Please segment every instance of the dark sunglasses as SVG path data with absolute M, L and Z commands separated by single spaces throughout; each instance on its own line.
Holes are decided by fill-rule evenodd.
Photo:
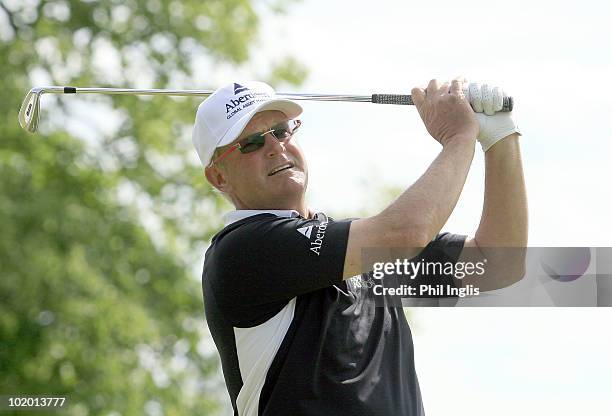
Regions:
M 244 154 L 253 152 L 264 146 L 266 135 L 270 133 L 274 138 L 280 142 L 285 142 L 291 139 L 297 130 L 301 125 L 301 121 L 296 119 L 282 122 L 274 126 L 269 131 L 255 133 L 243 138 L 233 145 L 211 163 L 213 165 L 219 162 L 237 149 Z

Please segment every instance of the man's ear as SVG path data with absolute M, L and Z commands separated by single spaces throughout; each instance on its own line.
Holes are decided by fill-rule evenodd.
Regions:
M 209 183 L 213 186 L 218 190 L 224 193 L 229 193 L 231 186 L 227 180 L 226 173 L 217 167 L 213 165 L 214 166 L 209 166 L 204 169 L 204 173 Z

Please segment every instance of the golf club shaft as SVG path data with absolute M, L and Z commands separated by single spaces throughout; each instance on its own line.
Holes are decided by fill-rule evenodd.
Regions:
M 200 96 L 205 97 L 210 95 L 215 91 L 209 90 L 192 90 L 170 89 L 137 89 L 115 88 L 82 87 L 60 86 L 54 86 L 52 87 L 44 87 L 44 93 L 71 94 L 96 94 L 119 95 L 153 95 L 176 96 Z M 312 94 L 290 93 L 277 93 L 276 95 L 284 98 L 293 100 L 326 101 L 361 102 L 367 102 L 379 104 L 413 105 L 412 95 L 396 94 L 349 95 L 329 94 Z M 504 105 L 501 111 L 512 111 L 512 97 L 504 97 Z
M 119 95 L 135 95 L 192 96 L 207 97 L 215 91 L 209 90 L 156 89 L 100 88 L 96 87 L 49 86 L 47 87 L 36 87 L 30 90 L 23 102 L 18 116 L 20 125 L 29 132 L 35 132 L 38 126 L 40 107 L 40 97 L 45 93 L 60 94 L 96 94 Z M 394 94 L 350 95 L 287 93 L 276 93 L 277 97 L 293 100 L 324 101 L 355 102 L 366 102 L 378 104 L 413 105 L 412 95 Z M 502 112 L 511 112 L 513 107 L 513 97 L 503 97 L 503 103 Z
M 95 94 L 118 95 L 141 95 L 188 96 L 196 96 L 207 97 L 215 91 L 210 90 L 192 90 L 170 89 L 138 89 L 116 88 L 82 87 L 58 86 L 53 86 L 51 87 L 42 87 L 43 93 L 68 94 Z M 295 100 L 332 101 L 365 102 L 373 102 L 373 96 L 339 95 L 325 94 L 308 94 L 286 93 L 276 93 L 279 97 Z M 409 95 L 408 95 L 405 102 L 398 102 L 398 104 L 413 104 Z

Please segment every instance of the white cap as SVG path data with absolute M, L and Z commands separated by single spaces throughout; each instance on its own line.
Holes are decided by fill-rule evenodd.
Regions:
M 192 136 L 193 143 L 203 166 L 209 166 L 215 149 L 229 144 L 238 138 L 248 123 L 256 113 L 267 110 L 277 110 L 282 112 L 290 119 L 297 117 L 302 111 L 302 107 L 296 103 L 287 99 L 278 98 L 272 87 L 265 83 L 256 81 L 248 81 L 239 83 L 232 83 L 217 90 L 199 105 L 196 115 Z

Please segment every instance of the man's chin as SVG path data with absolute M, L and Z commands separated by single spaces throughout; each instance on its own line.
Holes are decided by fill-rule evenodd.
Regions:
M 289 203 L 300 201 L 303 199 L 306 189 L 306 183 L 305 179 L 301 178 L 289 178 L 289 180 L 285 181 L 281 184 L 271 187 L 275 189 L 269 189 L 271 198 L 276 201 L 283 201 Z

